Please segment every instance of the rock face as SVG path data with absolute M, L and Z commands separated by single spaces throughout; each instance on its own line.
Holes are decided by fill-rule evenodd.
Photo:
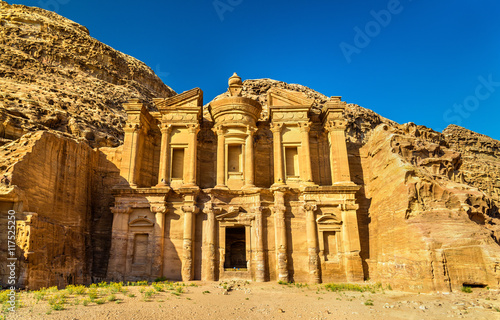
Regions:
M 500 250 L 498 236 L 500 217 L 493 201 L 481 190 L 464 183 L 464 174 L 461 170 L 461 153 L 449 148 L 445 136 L 423 127 L 408 124 L 394 127 L 383 125 L 376 128 L 370 140 L 361 150 L 365 196 L 370 202 L 368 210 L 369 225 L 367 237 L 369 245 L 368 257 L 369 277 L 390 283 L 396 288 L 418 291 L 442 291 L 457 290 L 463 285 L 487 286 L 500 284 Z
M 100 151 L 93 150 L 88 144 L 45 131 L 29 133 L 16 141 L 0 147 L 0 166 L 6 167 L 8 183 L 0 184 L 0 210 L 15 210 L 17 221 L 17 255 L 19 266 L 19 284 L 34 288 L 46 287 L 54 285 L 62 286 L 73 283 L 87 283 L 105 273 L 109 248 L 109 233 L 101 231 L 110 228 L 111 220 L 109 210 L 112 200 L 108 199 L 112 185 L 117 184 L 118 172 L 113 175 L 113 166 Z M 2 286 L 7 283 L 6 278 L 8 273 L 2 270 L 1 277 Z M 3 262 L 7 257 L 6 247 L 0 253 Z M 6 228 L 5 215 L 2 214 L 1 227 Z M 4 162 L 7 158 L 15 161 Z
M 153 97 L 166 97 L 176 94 L 158 78 L 149 67 L 136 59 L 115 50 L 91 37 L 86 28 L 54 13 L 38 8 L 15 5 L 0 1 L 0 102 L 0 139 L 16 139 L 30 131 L 53 129 L 86 139 L 93 146 L 118 146 L 123 138 L 122 128 L 125 116 L 120 105 L 130 98 L 140 98 L 150 102 Z
M 110 255 L 113 216 L 110 207 L 117 209 L 112 187 L 124 182 L 119 167 L 122 161 L 125 113 L 121 104 L 131 98 L 142 99 L 153 116 L 158 115 L 151 99 L 169 97 L 175 94 L 144 64 L 91 38 L 86 28 L 53 13 L 40 9 L 0 2 L 0 229 L 7 230 L 7 210 L 16 210 L 17 232 L 18 284 L 31 288 L 97 281 L 106 277 Z M 355 194 L 363 278 L 391 284 L 393 288 L 422 292 L 456 290 L 463 285 L 500 287 L 500 217 L 498 212 L 500 187 L 500 142 L 457 126 L 450 126 L 441 133 L 411 123 L 399 125 L 355 104 L 347 104 L 344 111 L 350 178 L 361 189 Z M 263 107 L 254 138 L 256 160 L 254 184 L 269 187 L 273 182 L 273 134 L 265 124 L 271 118 L 267 93 L 274 88 L 300 92 L 313 101 L 308 117 L 316 124 L 329 98 L 309 88 L 268 79 L 244 81 L 241 95 L 258 101 Z M 203 107 L 201 129 L 197 137 L 199 172 L 216 171 L 216 137 L 210 129 L 212 120 L 208 104 Z M 312 127 L 310 138 L 311 156 L 325 165 L 311 168 L 313 180 L 323 185 L 331 183 L 328 165 L 330 157 L 324 132 Z M 159 163 L 150 160 L 150 167 L 140 169 L 145 180 L 156 183 L 160 172 Z M 283 268 L 272 272 L 286 271 L 286 263 L 308 265 L 306 260 L 287 262 L 282 251 L 279 256 L 263 259 L 267 264 L 277 259 Z M 216 184 L 216 176 L 197 175 L 197 183 L 204 189 Z M 195 235 L 195 266 L 203 260 L 201 246 L 206 244 Z M 173 242 L 165 242 L 165 246 L 183 246 L 184 234 L 176 228 Z M 185 207 L 192 207 L 198 202 L 206 203 L 208 211 L 216 209 L 210 198 L 192 199 Z M 195 216 L 195 233 L 210 222 L 200 213 Z M 160 155 L 161 144 L 152 140 L 144 145 Z M 213 266 L 194 270 L 194 278 L 213 271 Z M 8 271 L 3 264 L 0 268 L 1 286 L 6 284 Z M 305 231 L 304 223 L 292 225 L 294 232 Z M 178 256 L 167 268 L 181 266 L 181 260 Z M 8 253 L 4 246 L 0 250 L 0 260 L 4 261 Z M 0 241 L 5 244 L 7 234 L 0 231 Z M 179 198 L 172 210 L 179 207 L 185 199 Z M 157 139 L 161 134 L 160 128 L 153 129 Z M 216 101 L 230 95 L 224 92 Z M 273 230 L 267 237 L 276 237 Z M 291 243 L 302 242 L 286 238 Z

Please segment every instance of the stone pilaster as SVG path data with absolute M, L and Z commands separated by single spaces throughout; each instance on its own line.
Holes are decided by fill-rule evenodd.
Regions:
M 328 132 L 328 137 L 330 148 L 330 162 L 332 179 L 332 183 L 345 182 L 351 182 L 349 167 L 347 149 L 345 137 L 345 132 L 346 124 L 345 120 L 332 120 L 325 123 L 325 128 Z
M 165 214 L 167 213 L 167 209 L 164 202 L 159 204 L 151 204 L 151 210 L 155 215 L 155 221 L 153 233 L 153 255 L 152 268 L 151 272 L 153 278 L 163 277 L 164 245 L 164 234 L 165 230 L 164 228 Z
M 247 137 L 245 143 L 245 184 L 244 188 L 250 188 L 255 187 L 254 182 L 254 154 L 253 135 L 256 130 L 255 128 L 248 126 L 247 129 Z
M 216 255 L 215 240 L 216 230 L 215 215 L 221 212 L 221 209 L 215 207 L 212 201 L 208 201 L 205 205 L 203 212 L 207 215 L 207 222 L 205 230 L 206 234 L 205 238 L 205 242 L 203 245 L 203 253 L 204 251 L 202 266 L 203 264 L 202 275 L 202 280 L 209 281 L 215 281 L 216 273 Z
M 276 267 L 279 281 L 289 282 L 289 279 L 287 253 L 287 246 L 286 223 L 285 217 L 286 209 L 284 199 L 284 192 L 280 191 L 275 191 L 274 194 L 275 201 L 274 202 L 273 211 L 275 218 L 275 227 L 276 249 L 276 257 L 277 265 Z
M 357 204 L 342 204 L 342 232 L 343 240 L 344 260 L 346 272 L 346 277 L 347 281 L 364 281 L 364 276 L 360 254 L 361 247 L 360 246 L 359 234 L 356 210 L 357 210 L 358 206 Z
M 123 156 L 121 166 L 121 176 L 125 178 L 128 182 L 131 187 L 137 187 L 139 160 L 138 156 L 139 154 L 139 148 L 141 129 L 141 125 L 137 123 L 138 124 L 131 124 L 126 125 L 124 129 L 125 135 L 124 139 Z
M 224 135 L 225 131 L 222 125 L 220 125 L 213 129 L 217 136 L 217 181 L 216 188 L 220 188 L 227 189 L 225 182 L 225 137 Z
M 303 122 L 299 123 L 301 135 L 301 147 L 302 155 L 301 164 L 303 164 L 301 171 L 301 178 L 302 182 L 309 185 L 313 185 L 311 162 L 310 149 L 309 134 L 311 122 Z
M 195 204 L 195 194 L 185 194 L 184 206 L 182 206 L 182 210 L 184 213 L 184 220 L 183 243 L 183 249 L 182 268 L 181 273 L 183 281 L 188 281 L 192 280 L 193 276 L 193 264 L 194 260 L 193 255 L 194 229 L 195 221 L 195 216 L 199 209 Z
M 111 208 L 113 216 L 111 243 L 110 255 L 108 267 L 108 278 L 117 281 L 122 281 L 126 272 L 125 268 L 126 264 L 129 224 L 129 217 L 132 210 L 130 207 L 124 207 L 116 206 Z
M 306 230 L 308 251 L 309 261 L 309 265 L 310 283 L 320 283 L 320 267 L 318 254 L 318 250 L 317 229 L 315 217 L 315 212 L 317 208 L 316 204 L 306 203 L 303 207 L 306 217 Z
M 255 272 L 256 282 L 265 282 L 265 272 L 266 274 L 265 266 L 264 243 L 263 236 L 264 238 L 262 207 L 258 206 L 253 209 L 255 216 L 255 229 L 256 245 L 255 264 L 256 268 Z
M 168 185 L 170 178 L 169 179 L 170 169 L 169 162 L 170 150 L 169 146 L 170 134 L 172 128 L 170 124 L 166 124 L 161 126 L 161 141 L 160 162 L 158 179 L 158 183 L 157 187 L 164 187 Z
M 188 150 L 189 158 L 189 164 L 186 171 L 186 178 L 185 180 L 186 186 L 196 186 L 196 179 L 197 157 L 197 134 L 200 130 L 198 124 L 189 124 L 187 126 L 189 134 Z
M 274 182 L 273 186 L 284 185 L 285 179 L 284 175 L 283 158 L 281 132 L 284 123 L 271 123 L 271 130 L 273 133 L 273 140 L 274 172 Z

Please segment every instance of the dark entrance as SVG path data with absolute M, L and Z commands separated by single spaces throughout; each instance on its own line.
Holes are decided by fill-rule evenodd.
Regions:
M 226 228 L 226 255 L 224 267 L 232 269 L 245 269 L 245 271 L 247 267 L 246 250 L 246 242 L 245 227 L 232 227 L 230 228 Z

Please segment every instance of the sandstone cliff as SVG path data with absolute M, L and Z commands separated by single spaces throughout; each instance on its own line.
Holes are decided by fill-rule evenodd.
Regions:
M 8 4 L 0 1 L 0 146 L 0 212 L 0 227 L 5 228 L 5 212 L 10 209 L 18 211 L 18 257 L 23 271 L 18 280 L 32 288 L 98 280 L 106 274 L 112 218 L 109 208 L 114 204 L 110 188 L 120 181 L 119 170 L 113 163 L 120 162 L 120 147 L 112 149 L 121 143 L 124 115 L 121 104 L 133 96 L 149 101 L 154 97 L 165 97 L 174 94 L 146 65 L 91 38 L 85 28 L 67 19 L 41 9 Z M 357 195 L 358 217 L 365 277 L 407 290 L 424 291 L 458 289 L 462 284 L 500 286 L 500 219 L 498 211 L 500 186 L 500 142 L 456 126 L 450 126 L 441 133 L 413 124 L 400 125 L 356 104 L 348 104 L 345 115 L 348 122 L 347 137 L 351 176 L 361 189 Z M 268 119 L 267 92 L 272 86 L 302 92 L 315 100 L 312 117 L 317 117 L 328 97 L 304 86 L 266 79 L 244 81 L 243 95 L 259 100 L 263 105 L 263 120 Z M 0 261 L 8 253 L 0 250 Z M 3 285 L 6 272 L 0 269 Z M 210 120 L 209 114 L 204 112 L 205 119 Z
M 0 137 L 5 144 L 5 139 L 16 139 L 30 131 L 53 129 L 86 139 L 93 146 L 118 146 L 123 137 L 122 127 L 125 115 L 122 110 L 122 103 L 133 97 L 140 98 L 150 102 L 153 97 L 167 97 L 176 93 L 158 78 L 148 66 L 134 58 L 117 51 L 91 37 L 85 27 L 54 13 L 39 8 L 8 4 L 0 0 L 0 89 Z
M 465 184 L 460 153 L 448 147 L 445 136 L 421 126 L 407 124 L 393 127 L 382 125 L 375 130 L 370 140 L 361 150 L 365 197 L 371 201 L 367 213 L 369 218 L 368 229 L 369 248 L 366 253 L 370 278 L 389 283 L 396 288 L 418 291 L 441 291 L 458 290 L 462 285 L 481 286 L 498 286 L 500 282 L 500 242 L 498 236 L 500 229 L 500 217 L 493 201 L 481 189 Z

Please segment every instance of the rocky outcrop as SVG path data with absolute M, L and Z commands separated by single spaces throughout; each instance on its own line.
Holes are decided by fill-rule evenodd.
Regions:
M 500 205 L 500 142 L 484 135 L 476 133 L 461 127 L 454 125 L 449 125 L 443 132 L 444 138 L 451 149 L 461 153 L 462 164 L 460 170 L 464 178 L 464 182 L 480 189 L 494 202 L 497 212 Z
M 119 171 L 106 157 L 102 152 L 91 148 L 84 142 L 77 142 L 61 135 L 43 131 L 27 134 L 14 142 L 0 147 L 0 166 L 6 170 L 0 189 L 0 204 L 2 208 L 15 210 L 17 221 L 17 255 L 20 270 L 18 283 L 32 289 L 56 285 L 63 286 L 73 283 L 87 283 L 105 273 L 110 234 L 106 230 L 111 227 L 112 218 L 109 208 L 112 203 L 111 186 L 119 182 Z M 0 274 L 2 286 L 6 284 L 7 270 L 1 269 Z M 0 227 L 7 231 L 7 222 L 3 214 Z M 7 255 L 6 248 L 2 248 L 0 260 L 6 261 Z
M 370 140 L 361 150 L 366 195 L 371 201 L 368 211 L 369 220 L 369 275 L 371 279 L 390 283 L 395 288 L 418 291 L 446 291 L 459 289 L 462 285 L 485 286 L 498 286 L 500 282 L 500 248 L 497 236 L 500 224 L 500 218 L 491 199 L 482 191 L 466 184 L 460 168 L 462 163 L 460 153 L 447 147 L 443 134 L 412 124 L 393 127 L 382 125 L 375 130 Z
M 124 118 L 122 103 L 133 96 L 148 102 L 154 97 L 166 97 L 175 94 L 144 64 L 93 39 L 86 28 L 56 14 L 41 9 L 9 4 L 0 0 L 0 211 L 0 227 L 6 231 L 6 210 L 16 209 L 18 221 L 17 255 L 20 266 L 19 283 L 31 288 L 97 281 L 106 276 L 111 233 L 113 197 L 110 188 L 121 180 L 115 163 L 120 163 Z M 362 187 L 356 196 L 359 207 L 357 211 L 365 278 L 392 284 L 394 288 L 419 291 L 450 291 L 466 285 L 498 287 L 500 283 L 500 217 L 498 212 L 500 187 L 500 142 L 457 126 L 450 126 L 441 133 L 412 123 L 400 125 L 358 105 L 348 104 L 345 112 L 351 178 Z M 263 106 L 262 121 L 268 118 L 267 92 L 274 87 L 302 92 L 314 101 L 311 118 L 318 117 L 327 97 L 307 87 L 268 79 L 257 79 L 243 82 L 243 96 L 258 100 Z M 268 154 L 272 144 L 272 136 L 257 136 L 255 154 Z M 213 136 L 198 135 L 200 146 L 216 143 Z M 270 181 L 270 172 L 258 170 L 256 181 Z M 215 156 L 200 147 L 198 160 Z M 205 127 L 211 119 L 206 104 L 204 108 Z M 7 271 L 0 266 L 1 285 L 5 283 Z M 4 246 L 0 251 L 0 260 L 8 255 Z M 7 234 L 0 232 L 0 241 L 5 242 Z M 200 185 L 213 183 L 201 181 Z
M 52 12 L 37 8 L 20 5 L 10 5 L 0 0 L 0 89 L 0 143 L 5 143 L 9 140 L 16 139 L 28 132 L 51 129 L 68 133 L 75 137 L 81 137 L 94 146 L 118 146 L 124 137 L 122 129 L 125 115 L 121 104 L 133 97 L 150 102 L 153 97 L 166 97 L 176 94 L 157 77 L 148 66 L 134 58 L 117 51 L 91 37 L 85 27 Z

